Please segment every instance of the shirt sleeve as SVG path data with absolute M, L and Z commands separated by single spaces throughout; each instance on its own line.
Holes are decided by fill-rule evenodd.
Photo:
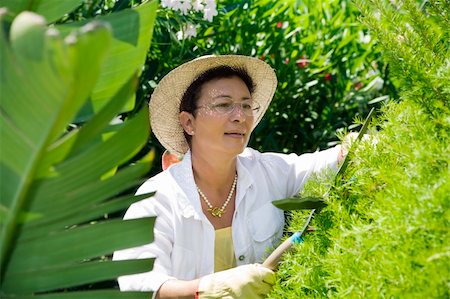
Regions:
M 292 154 L 264 153 L 261 154 L 261 158 L 263 166 L 272 183 L 272 188 L 277 189 L 280 199 L 290 197 L 299 193 L 308 179 L 313 173 L 317 173 L 325 169 L 336 171 L 338 162 L 338 158 L 340 150 L 340 145 L 326 150 L 303 154 L 302 155 Z
M 113 256 L 113 260 L 127 260 L 134 259 L 155 258 L 154 265 L 152 271 L 137 274 L 121 276 L 118 279 L 119 286 L 121 291 L 153 291 L 153 298 L 155 298 L 156 293 L 165 281 L 176 278 L 169 275 L 171 267 L 171 262 L 167 252 L 172 252 L 173 242 L 173 232 L 170 223 L 169 210 L 170 208 L 167 200 L 164 200 L 164 196 L 157 192 L 153 197 L 138 202 L 131 205 L 125 214 L 124 219 L 130 219 L 157 216 L 154 227 L 154 242 L 143 246 L 116 251 Z M 137 194 L 148 192 L 156 189 L 151 187 L 151 182 L 147 182 L 138 190 Z

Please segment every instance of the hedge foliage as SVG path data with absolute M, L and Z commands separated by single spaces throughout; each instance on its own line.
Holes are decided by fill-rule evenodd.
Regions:
M 327 192 L 332 185 L 330 175 L 311 181 L 303 193 L 307 195 L 326 195 L 329 206 L 318 214 L 313 222 L 316 232 L 305 236 L 305 242 L 296 247 L 296 251 L 286 255 L 279 271 L 279 280 L 270 298 L 449 298 L 450 256 L 450 213 L 450 115 L 449 64 L 450 60 L 448 15 L 449 2 L 431 1 L 420 7 L 410 0 L 397 5 L 391 1 L 373 1 L 359 4 L 364 14 L 364 21 L 376 36 L 399 85 L 401 102 L 390 102 L 381 109 L 378 117 L 372 124 L 372 133 L 379 141 L 375 144 L 369 141 L 357 143 L 344 181 Z M 297 231 L 304 223 L 306 216 L 303 212 L 296 212 L 291 215 L 290 231 Z

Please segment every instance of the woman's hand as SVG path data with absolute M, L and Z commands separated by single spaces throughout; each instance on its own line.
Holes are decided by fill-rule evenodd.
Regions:
M 349 132 L 344 138 L 341 144 L 341 147 L 340 152 L 338 157 L 338 161 L 339 163 L 343 161 L 347 155 L 352 144 L 356 139 L 358 135 L 358 133 L 353 132 Z
M 344 138 L 341 144 L 341 148 L 339 153 L 338 160 L 339 163 L 343 161 L 347 155 L 354 142 L 357 138 L 358 137 L 358 133 L 354 132 L 349 132 Z M 375 136 L 367 134 L 363 134 L 362 140 L 369 140 L 372 144 L 374 147 L 378 142 L 378 138 Z
M 263 298 L 270 292 L 275 281 L 275 273 L 271 270 L 259 264 L 249 264 L 208 275 L 200 279 L 198 290 L 198 299 L 204 299 L 221 298 L 232 299 L 236 298 L 257 299 Z

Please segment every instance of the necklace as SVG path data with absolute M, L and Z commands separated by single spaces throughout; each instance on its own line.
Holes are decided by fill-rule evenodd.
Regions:
M 220 218 L 225 213 L 225 209 L 231 199 L 235 189 L 237 182 L 237 174 L 235 174 L 234 180 L 230 191 L 226 200 L 222 206 L 223 207 L 213 207 L 205 195 L 200 189 L 196 184 L 196 186 L 198 191 L 200 195 L 208 206 L 208 210 L 214 217 L 218 217 Z

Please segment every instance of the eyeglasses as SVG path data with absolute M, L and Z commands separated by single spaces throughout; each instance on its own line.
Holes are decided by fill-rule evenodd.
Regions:
M 250 116 L 256 116 L 261 107 L 259 103 L 255 101 L 242 102 L 225 101 L 221 102 L 213 103 L 201 106 L 198 106 L 197 109 L 203 108 L 207 108 L 220 114 L 221 114 L 225 115 L 230 114 L 234 111 L 237 106 L 240 106 L 241 110 L 245 115 Z

